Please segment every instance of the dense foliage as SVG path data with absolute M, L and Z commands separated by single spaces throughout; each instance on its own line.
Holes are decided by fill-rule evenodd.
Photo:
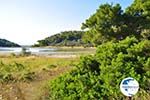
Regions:
M 35 73 L 30 71 L 29 67 L 26 66 L 20 63 L 14 62 L 11 64 L 6 64 L 1 61 L 0 64 L 0 83 L 3 83 L 14 82 L 22 80 L 23 81 L 29 81 L 34 79 Z
M 90 42 L 96 45 L 112 40 L 120 40 L 124 39 L 128 36 L 134 36 L 137 38 L 141 39 L 145 38 L 150 39 L 150 28 L 149 30 L 150 24 L 150 7 L 150 1 L 148 0 L 134 0 L 134 3 L 124 11 L 122 10 L 120 5 L 118 4 L 114 5 L 106 4 L 100 5 L 99 9 L 96 10 L 96 13 L 95 13 L 82 24 L 82 29 L 86 29 L 87 31 L 85 32 L 84 39 L 85 41 Z
M 39 43 L 34 46 L 86 46 L 91 45 L 87 43 L 86 45 L 82 40 L 82 36 L 84 32 L 82 31 L 65 31 L 60 33 L 59 33 L 46 38 L 42 40 L 40 40 L 37 42 Z
M 56 100 L 60 100 L 58 99 L 65 100 L 123 100 L 127 98 L 120 92 L 119 86 L 122 79 L 129 77 L 133 77 L 139 82 L 140 86 L 139 92 L 134 97 L 135 100 L 139 99 L 142 100 L 148 100 L 150 97 L 150 0 L 134 0 L 133 4 L 124 11 L 120 8 L 122 7 L 118 4 L 114 5 L 106 4 L 100 5 L 100 6 L 93 15 L 82 24 L 82 29 L 86 29 L 86 31 L 82 38 L 88 43 L 92 43 L 94 45 L 98 46 L 97 49 L 96 54 L 82 57 L 80 62 L 76 69 L 65 75 L 60 77 L 57 79 L 51 82 L 50 87 L 50 95 L 49 99 Z
M 81 58 L 81 60 L 76 70 L 74 70 L 71 72 L 65 75 L 60 77 L 52 82 L 50 88 L 50 100 L 103 100 L 121 100 L 126 98 L 123 95 L 120 91 L 119 87 L 121 80 L 127 77 L 132 77 L 136 79 L 139 83 L 140 85 L 140 89 L 138 93 L 134 98 L 136 99 L 145 100 L 150 97 L 150 45 L 150 41 L 146 40 L 140 41 L 134 37 L 131 38 L 127 37 L 126 39 L 115 43 L 111 42 L 105 43 L 99 46 L 98 47 L 95 55 L 92 56 L 92 55 Z
M 19 47 L 21 46 L 17 44 L 9 41 L 5 39 L 0 39 L 0 47 Z

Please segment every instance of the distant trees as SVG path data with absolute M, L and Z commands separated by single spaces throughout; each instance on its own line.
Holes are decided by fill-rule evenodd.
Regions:
M 87 45 L 92 45 L 96 46 L 108 41 L 116 41 L 125 39 L 128 36 L 134 36 L 138 39 L 150 39 L 150 0 L 134 0 L 133 4 L 125 9 L 125 11 L 124 12 L 119 4 L 114 5 L 112 4 L 104 4 L 100 5 L 96 12 L 87 19 L 86 19 L 84 23 L 82 23 L 82 27 L 81 28 L 85 31 L 68 31 L 62 32 L 60 33 L 44 39 L 45 40 L 39 40 L 38 42 L 39 44 L 34 46 L 50 46 L 48 45 L 57 46 L 70 46 Z
M 36 43 L 34 46 L 87 46 L 91 44 L 88 44 L 86 42 L 86 44 L 82 41 L 82 37 L 84 33 L 83 31 L 65 31 L 60 33 L 59 33 L 46 38 L 42 40 L 39 40 L 37 45 Z
M 0 47 L 19 47 L 21 46 L 17 44 L 9 41 L 5 39 L 0 39 Z
M 118 4 L 114 5 L 106 4 L 100 5 L 99 9 L 97 9 L 96 13 L 95 13 L 82 24 L 82 28 L 83 30 L 86 29 L 85 35 L 82 37 L 86 37 L 83 39 L 87 42 L 90 42 L 96 45 L 98 45 L 104 42 L 112 40 L 121 40 L 127 37 L 127 36 L 131 36 L 134 35 L 135 37 L 140 39 L 145 38 L 150 39 L 150 17 L 150 1 L 148 0 L 135 0 L 133 4 L 124 11 L 122 10 L 120 5 Z

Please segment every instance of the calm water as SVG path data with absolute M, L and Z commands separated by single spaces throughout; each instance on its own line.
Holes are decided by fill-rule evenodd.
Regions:
M 41 55 L 72 55 L 82 53 L 86 53 L 93 52 L 94 49 L 88 48 L 89 49 L 85 48 L 87 49 L 83 48 L 77 48 L 79 49 L 75 48 L 64 49 L 60 48 L 43 48 L 45 47 L 41 48 L 35 48 L 30 47 L 26 48 L 28 50 L 26 51 L 30 51 L 32 54 Z M 23 48 L 8 47 L 0 47 L 0 54 L 8 54 L 13 53 L 17 54 L 21 53 L 22 49 Z
M 49 54 L 54 53 L 58 50 L 57 49 L 51 48 L 29 48 L 31 47 L 27 48 L 26 47 L 27 51 L 29 51 L 33 54 Z M 0 54 L 4 54 L 15 53 L 16 54 L 21 53 L 22 49 L 23 48 L 9 47 L 0 47 Z

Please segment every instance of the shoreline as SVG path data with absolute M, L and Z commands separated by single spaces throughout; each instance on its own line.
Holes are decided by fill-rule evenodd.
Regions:
M 82 47 L 73 47 L 75 48 L 69 47 L 54 47 L 50 46 L 52 47 L 45 47 L 41 48 L 43 47 L 36 48 L 38 47 L 31 48 L 33 47 L 27 49 L 29 49 L 29 53 L 30 52 L 32 53 L 27 56 L 39 56 L 48 57 L 63 58 L 69 58 L 76 57 L 82 55 L 94 54 L 96 50 L 94 47 L 90 47 L 86 48 Z M 10 57 L 14 56 L 18 57 L 23 55 L 22 54 L 21 49 L 17 50 L 19 49 L 12 49 L 12 51 L 10 47 L 7 52 L 5 49 L 4 51 L 0 51 L 0 56 L 5 56 Z
M 0 53 L 0 57 L 2 58 L 6 58 L 11 57 L 9 58 L 14 57 L 18 57 L 16 58 L 21 57 L 34 57 L 32 58 L 36 57 L 40 57 L 53 58 L 75 58 L 80 56 L 81 55 L 73 54 L 33 54 L 25 56 L 22 56 L 18 54 L 7 53 L 3 54 L 5 53 Z

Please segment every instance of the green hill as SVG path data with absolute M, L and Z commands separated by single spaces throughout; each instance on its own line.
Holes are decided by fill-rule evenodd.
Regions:
M 0 39 L 0 47 L 19 47 L 21 46 L 17 44 L 9 41 L 5 39 Z
M 85 32 L 81 31 L 66 31 L 59 33 L 46 38 L 42 40 L 39 40 L 37 45 L 36 43 L 34 46 L 90 46 L 90 44 L 85 43 L 87 44 L 85 44 L 82 39 L 83 33 Z

